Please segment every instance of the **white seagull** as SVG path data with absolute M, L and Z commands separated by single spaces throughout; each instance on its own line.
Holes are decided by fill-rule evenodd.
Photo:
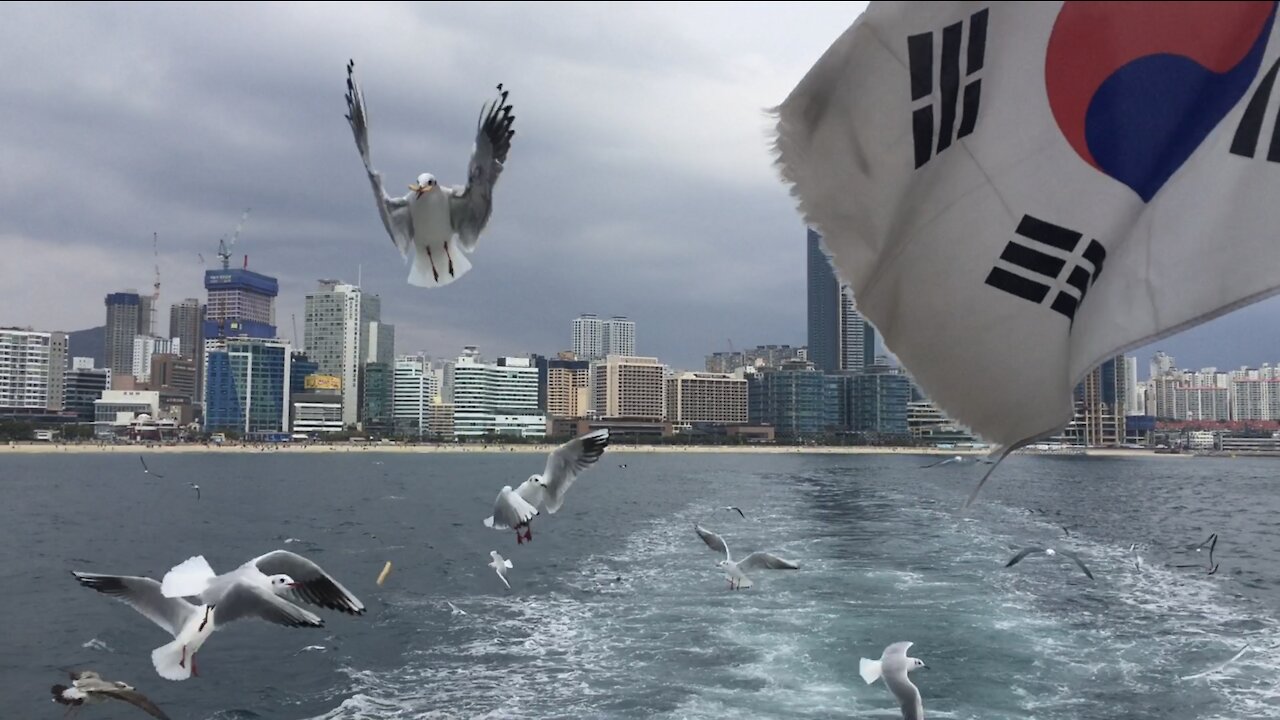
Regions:
M 920 467 L 925 468 L 931 468 L 953 463 L 962 463 L 964 460 L 962 456 L 954 456 Z
M 493 568 L 509 591 L 511 587 L 506 577 L 506 570 L 514 568 L 511 560 L 505 559 L 496 551 L 490 551 L 492 561 L 487 565 Z
M 171 634 L 175 640 L 152 651 L 151 658 L 157 673 L 163 678 L 176 681 L 199 675 L 195 655 L 212 633 L 222 625 L 241 618 L 256 617 L 290 627 L 323 627 L 323 622 L 317 617 L 269 593 L 247 585 L 240 585 L 226 595 L 216 609 L 209 605 L 196 605 L 181 597 L 169 598 L 162 595 L 160 583 L 151 578 L 72 572 L 81 584 L 127 604 Z
M 360 600 L 312 561 L 286 550 L 276 550 L 248 561 L 233 571 L 218 576 L 202 556 L 195 556 L 174 567 L 162 579 L 162 594 L 168 598 L 197 597 L 206 604 L 218 605 L 226 595 L 246 586 L 286 605 L 294 605 L 278 595 L 313 605 L 354 615 L 362 615 L 366 610 Z M 294 606 L 299 612 L 308 612 Z
M 193 482 L 189 483 L 189 487 L 193 489 L 197 492 L 197 500 L 201 499 L 201 490 L 199 485 Z
M 455 234 L 464 253 L 472 253 L 491 215 L 493 188 L 503 169 L 514 133 L 512 107 L 506 104 L 508 93 L 498 84 L 498 99 L 482 107 L 466 187 L 441 186 L 431 173 L 422 173 L 409 188 L 411 193 L 399 198 L 392 198 L 384 191 L 381 174 L 371 166 L 368 135 L 368 115 L 362 92 L 354 79 L 353 62 L 349 62 L 346 99 L 348 110 L 347 118 L 352 129 L 357 147 L 371 183 L 380 215 L 391 238 L 404 257 L 413 259 L 408 283 L 423 287 L 440 287 L 450 283 L 470 270 L 471 264 L 466 255 L 449 248 Z
M 565 494 L 580 473 L 598 462 L 609 442 L 609 429 L 600 429 L 583 435 L 559 446 L 549 454 L 542 473 L 531 476 L 509 495 L 510 486 L 505 487 L 495 502 L 494 514 L 483 522 L 487 527 L 516 529 L 518 544 L 531 538 L 530 523 L 533 515 L 539 514 L 539 507 L 554 515 L 562 506 Z M 525 528 L 524 534 L 519 533 L 521 527 Z
M 1059 554 L 1070 559 L 1075 562 L 1086 575 L 1092 580 L 1094 577 L 1090 570 L 1076 554 L 1072 552 L 1063 550 L 1055 550 L 1051 548 L 1027 547 L 1020 551 L 1006 563 L 1006 568 L 1016 564 L 1031 554 L 1035 554 L 1042 553 L 1049 557 L 1053 557 Z
M 695 531 L 708 547 L 715 551 L 725 553 L 725 559 L 717 563 L 717 567 L 724 569 L 730 589 L 751 588 L 753 583 L 741 570 L 748 569 L 785 569 L 792 570 L 799 569 L 799 565 L 767 552 L 754 552 L 738 562 L 733 562 L 727 543 L 718 535 L 695 524 Z
M 140 461 L 144 469 L 144 474 L 148 474 L 152 475 L 163 480 L 164 476 L 157 473 L 150 471 L 143 457 L 139 456 Z
M 168 716 L 144 695 L 136 691 L 134 687 L 119 681 L 105 681 L 94 671 L 70 672 L 71 686 L 56 684 L 51 687 L 53 701 L 70 707 L 64 717 L 73 713 L 85 704 L 98 704 L 111 699 L 119 700 L 133 705 L 161 720 L 169 720 Z
M 909 641 L 892 643 L 884 649 L 880 660 L 860 659 L 860 674 L 868 685 L 881 678 L 898 700 L 901 708 L 903 720 L 923 720 L 924 716 L 922 700 L 919 690 L 908 678 L 909 672 L 921 668 L 929 668 L 922 660 L 908 657 L 906 652 L 914 644 Z

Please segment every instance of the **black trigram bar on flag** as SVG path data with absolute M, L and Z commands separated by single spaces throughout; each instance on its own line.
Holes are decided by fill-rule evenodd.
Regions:
M 984 63 L 989 11 L 985 8 L 969 17 L 963 74 L 966 81 L 961 99 L 961 50 L 964 43 L 963 23 L 959 21 L 942 29 L 938 70 L 935 77 L 935 32 L 930 32 L 907 36 L 911 96 L 915 107 L 912 113 L 915 167 L 919 168 L 930 160 L 935 151 L 939 154 L 957 140 L 970 134 L 976 125 L 981 91 L 981 78 L 975 76 L 982 70 Z M 938 110 L 935 124 L 935 103 Z
M 1106 256 L 1105 248 L 1095 239 L 1086 240 L 1080 233 L 1025 214 L 1015 233 L 1029 242 L 1009 241 L 984 282 L 990 286 L 1037 304 L 1042 304 L 1051 297 L 1049 307 L 1073 322 L 1075 313 L 1088 291 L 1100 276 Z
M 1230 147 L 1230 152 L 1236 155 L 1251 158 L 1255 157 L 1264 119 L 1280 64 L 1278 59 L 1260 83 L 1248 103 L 1238 126 Z M 1280 115 L 1273 123 L 1266 159 L 1271 162 L 1280 162 Z

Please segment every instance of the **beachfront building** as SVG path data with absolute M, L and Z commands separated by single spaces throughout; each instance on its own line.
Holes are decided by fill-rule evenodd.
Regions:
M 293 351 L 291 345 L 285 340 L 240 337 L 236 338 L 215 338 L 206 340 L 205 397 L 204 427 L 206 432 L 235 431 L 247 437 L 289 432 L 290 426 L 290 394 Z
M 538 369 L 529 358 L 500 357 L 493 363 L 484 363 L 474 351 L 458 357 L 453 365 L 452 382 L 453 430 L 457 438 L 478 438 L 491 435 L 501 435 L 527 438 L 544 437 L 546 433 L 546 417 L 538 408 Z
M 611 355 L 591 365 L 592 399 L 592 416 L 601 419 L 631 419 L 651 421 L 663 421 L 666 414 L 666 369 L 656 358 Z
M 747 400 L 748 382 L 744 377 L 721 373 L 683 372 L 666 379 L 667 420 L 678 425 L 701 423 L 728 425 L 745 425 L 748 420 Z
M 67 335 L 61 332 L 41 332 L 28 329 L 7 328 L 0 330 L 0 408 L 9 411 L 57 411 L 63 409 L 68 344 Z
M 358 422 L 360 409 L 359 380 L 361 363 L 361 325 L 366 316 L 361 311 L 362 295 L 359 287 L 332 280 L 322 280 L 317 290 L 306 295 L 305 308 L 304 341 L 308 357 L 319 365 L 319 372 L 342 378 L 343 421 L 346 426 L 354 426 Z

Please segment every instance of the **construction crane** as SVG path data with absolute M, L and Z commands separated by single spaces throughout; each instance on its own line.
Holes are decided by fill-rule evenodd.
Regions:
M 228 271 L 231 254 L 231 250 L 234 245 L 246 222 L 251 210 L 251 208 L 245 210 L 238 224 L 232 234 L 229 243 L 225 237 L 219 240 L 218 255 L 221 259 L 222 269 Z
M 155 337 L 156 327 L 156 315 L 159 302 L 161 283 L 158 255 L 158 235 L 153 232 L 153 245 L 154 275 L 153 292 L 151 305 L 149 313 L 149 335 Z

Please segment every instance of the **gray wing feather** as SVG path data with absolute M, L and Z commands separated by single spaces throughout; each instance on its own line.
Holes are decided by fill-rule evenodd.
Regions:
M 166 598 L 161 592 L 161 584 L 153 579 L 133 576 L 118 576 L 72 571 L 73 576 L 83 585 L 114 598 L 130 606 L 175 637 L 190 618 L 197 612 L 198 606 L 183 598 Z
M 492 526 L 499 528 L 516 528 L 524 525 L 535 516 L 539 514 L 538 510 L 508 487 L 504 487 L 495 501 L 492 518 Z
M 700 526 L 695 524 L 695 530 L 698 535 L 708 547 L 715 551 L 724 553 L 727 560 L 729 556 L 729 550 L 726 543 L 719 535 Z
M 1075 562 L 1086 575 L 1092 580 L 1094 577 L 1088 567 L 1087 567 L 1076 553 L 1070 551 L 1060 550 L 1059 554 L 1066 556 Z
M 564 495 L 581 472 L 598 462 L 609 442 L 609 429 L 601 429 L 586 434 L 563 444 L 549 454 L 543 473 L 543 478 L 546 485 L 546 509 L 553 514 L 562 506 Z
M 1032 547 L 1028 547 L 1020 551 L 1012 558 L 1007 562 L 1005 567 L 1011 567 L 1019 562 L 1029 555 L 1035 553 L 1041 553 L 1045 552 L 1044 548 Z
M 491 214 L 493 188 L 503 169 L 514 133 L 511 127 L 515 116 L 511 113 L 512 107 L 506 104 L 508 93 L 498 85 L 499 97 L 482 108 L 478 123 L 475 144 L 469 166 L 467 185 L 450 196 L 450 215 L 452 227 L 465 251 L 472 252 Z
M 213 609 L 215 625 L 222 625 L 239 619 L 256 618 L 288 627 L 323 627 L 323 620 L 314 614 L 283 599 L 262 588 L 244 583 L 237 583 L 228 589 Z
M 403 257 L 408 258 L 413 245 L 414 230 L 409 206 L 410 194 L 396 199 L 391 197 L 384 190 L 381 174 L 371 166 L 368 136 L 368 116 L 362 92 L 354 79 L 353 61 L 349 61 L 346 99 L 348 108 L 347 119 L 352 129 L 356 144 L 370 181 L 381 218 L 388 233 Z
M 749 555 L 743 560 L 738 563 L 739 567 L 743 569 L 799 569 L 799 565 L 767 552 L 756 552 Z
M 252 562 L 266 575 L 287 574 L 300 586 L 289 590 L 290 594 L 307 603 L 328 609 L 359 615 L 364 613 L 365 607 L 358 598 L 315 563 L 297 554 L 283 550 L 277 550 L 259 557 Z
M 898 700 L 902 711 L 903 720 L 923 720 L 924 716 L 921 696 L 917 687 L 904 675 L 900 678 L 889 675 L 884 676 L 885 682 Z
M 166 714 L 145 696 L 135 690 L 126 690 L 112 685 L 108 688 L 94 691 L 134 705 L 143 710 L 154 717 L 164 720 L 170 720 Z

